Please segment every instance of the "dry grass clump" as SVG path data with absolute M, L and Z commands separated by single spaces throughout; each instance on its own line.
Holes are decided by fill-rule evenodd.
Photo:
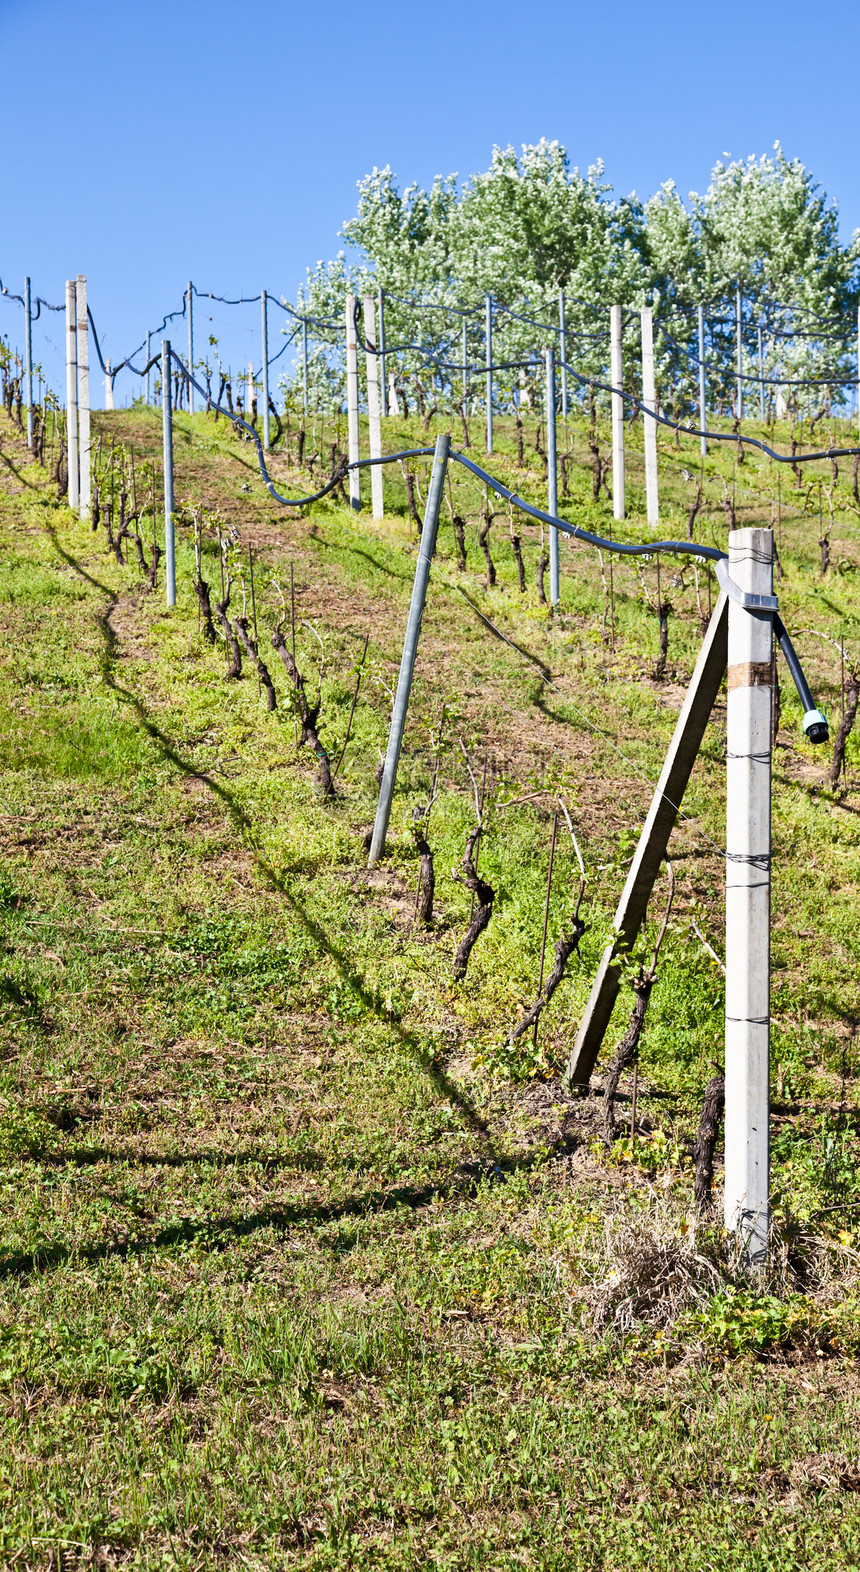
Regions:
M 752 1269 L 744 1257 L 741 1239 L 703 1221 L 673 1198 L 650 1189 L 645 1198 L 622 1197 L 604 1222 L 592 1279 L 584 1294 L 594 1331 L 625 1335 L 639 1324 L 663 1329 L 676 1323 L 687 1311 L 704 1310 L 716 1295 L 740 1289 L 779 1300 L 799 1295 L 822 1311 L 857 1293 L 860 1282 L 860 1256 L 840 1242 L 804 1232 L 796 1226 L 788 1230 L 776 1220 L 771 1226 L 766 1265 Z

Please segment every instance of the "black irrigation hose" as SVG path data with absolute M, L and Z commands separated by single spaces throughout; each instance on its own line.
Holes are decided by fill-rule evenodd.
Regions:
M 706 560 L 727 561 L 727 554 L 695 542 L 668 541 L 628 544 L 601 537 L 530 505 L 458 450 L 450 449 L 449 457 L 464 466 L 497 493 L 526 514 L 588 544 L 615 554 L 648 556 L 663 552 L 697 556 Z M 333 490 L 350 471 L 399 461 L 408 458 L 433 455 L 436 448 L 428 446 L 385 455 L 378 458 L 342 463 L 327 484 L 314 494 L 298 499 L 286 499 L 275 488 L 267 468 L 262 444 L 255 430 L 232 411 L 224 409 L 219 402 L 215 407 L 235 424 L 245 430 L 255 443 L 261 475 L 270 494 L 283 505 L 293 507 L 303 506 L 319 500 Z M 795 651 L 778 614 L 774 614 L 774 627 L 804 707 L 804 723 L 809 739 L 816 743 L 828 740 L 827 723 L 816 707 Z M 211 398 L 186 368 L 177 353 L 171 349 L 171 357 L 181 372 L 211 406 Z
M 607 384 L 595 378 L 589 378 L 566 364 L 565 369 L 577 382 L 618 396 L 635 405 L 637 411 L 674 431 L 686 435 L 724 442 L 734 442 L 742 446 L 753 447 L 763 452 L 775 462 L 790 465 L 859 455 L 860 447 L 834 448 L 812 453 L 781 455 L 762 441 L 740 432 L 722 433 L 685 425 L 673 420 L 646 406 L 638 396 Z
M 759 385 L 764 384 L 789 387 L 800 386 L 838 385 L 855 386 L 858 378 L 838 376 L 813 378 L 788 378 L 764 376 L 753 373 L 739 373 L 735 370 L 727 367 L 715 368 L 710 362 L 701 360 L 692 348 L 679 344 L 664 326 L 661 330 L 664 337 L 678 352 L 687 356 L 697 367 L 701 367 L 713 376 L 724 376 L 733 381 L 739 380 Z

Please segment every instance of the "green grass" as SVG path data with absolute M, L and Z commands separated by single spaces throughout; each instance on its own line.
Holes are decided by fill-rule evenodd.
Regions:
M 314 682 L 323 640 L 322 736 L 333 757 L 342 748 L 365 634 L 368 656 L 335 802 L 321 803 L 312 758 L 297 752 L 283 671 L 270 661 L 281 707 L 267 715 L 250 674 L 233 684 L 197 629 L 190 524 L 178 530 L 179 605 L 173 613 L 62 504 L 6 423 L 0 441 L 17 466 L 0 488 L 0 831 L 0 1175 L 4 1223 L 0 1268 L 0 1561 L 14 1567 L 661 1568 L 855 1566 L 860 1555 L 858 1351 L 860 915 L 860 745 L 850 740 L 848 790 L 830 794 L 786 681 L 774 779 L 773 1027 L 775 1248 L 767 1280 L 750 1284 L 733 1267 L 717 1229 L 695 1237 L 708 1268 L 692 1266 L 690 1149 L 704 1086 L 722 1055 L 722 978 L 690 924 L 722 952 L 725 707 L 720 700 L 672 842 L 679 893 L 642 1044 L 638 1141 L 619 1139 L 608 1161 L 596 1142 L 601 1098 L 570 1098 L 559 1081 L 699 642 L 695 575 L 662 568 L 673 607 L 668 680 L 653 680 L 657 623 L 633 567 L 614 565 L 614 640 L 595 554 L 562 544 L 562 614 L 551 620 L 536 593 L 537 538 L 524 536 L 528 591 L 520 596 L 505 514 L 490 531 L 498 584 L 488 590 L 475 538 L 481 490 L 455 474 L 453 504 L 469 521 L 467 572 L 459 573 L 449 524 L 441 529 L 385 863 L 368 873 L 362 835 L 371 820 L 415 559 L 401 476 L 390 472 L 381 526 L 334 503 L 285 515 L 256 483 L 248 449 L 204 416 L 177 417 L 177 494 L 254 545 L 258 617 L 271 629 L 294 568 L 299 664 Z M 821 703 L 838 712 L 839 654 L 811 628 L 858 648 L 860 564 L 849 477 L 842 473 L 832 552 L 841 569 L 818 579 L 817 522 L 783 476 L 780 603 Z M 536 992 L 553 793 L 567 803 L 587 863 L 587 934 L 537 1036 L 510 1050 L 509 1032 Z M 453 878 L 474 814 L 460 738 L 480 778 L 487 757 L 487 832 L 480 861 L 497 901 L 462 985 L 450 973 L 471 900 Z M 677 1306 L 606 1313 L 640 1234 L 675 1253 L 697 1286 Z M 437 918 L 429 934 L 416 930 L 412 807 L 426 798 L 443 703 L 445 718 L 430 831 L 437 871 Z M 661 447 L 662 535 L 684 534 L 695 445 Z M 569 517 L 603 529 L 610 508 L 592 502 L 583 429 L 571 422 Z M 770 521 L 772 474 L 751 452 L 734 476 L 739 524 Z M 548 953 L 574 901 L 579 870 L 565 830 L 556 855 Z M 142 461 L 160 442 L 156 417 L 140 410 L 96 419 Z M 540 502 L 541 464 L 516 472 L 511 428 L 500 421 L 492 468 Z M 733 460 L 712 453 L 701 538 L 726 538 L 721 500 Z M 644 487 L 633 433 L 630 538 L 643 536 Z M 389 421 L 387 446 L 427 441 L 422 422 Z M 211 522 L 203 540 L 207 578 L 217 585 L 217 546 Z M 274 460 L 278 477 L 298 492 L 310 479 Z M 476 606 L 529 657 L 493 637 Z M 624 1028 L 624 996 L 604 1056 Z

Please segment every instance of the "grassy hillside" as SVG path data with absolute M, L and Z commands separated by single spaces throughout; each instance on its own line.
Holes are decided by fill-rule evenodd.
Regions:
M 719 703 L 670 848 L 679 891 L 642 1042 L 635 1144 L 630 1142 L 630 1082 L 621 1082 L 619 1137 L 609 1153 L 600 1144 L 602 1074 L 631 1009 L 624 991 L 589 1096 L 570 1095 L 560 1076 L 697 650 L 710 593 L 704 569 L 625 565 L 562 542 L 562 612 L 553 619 L 537 595 L 538 532 L 522 528 L 523 593 L 505 511 L 488 532 L 495 586 L 477 539 L 484 498 L 474 481 L 454 473 L 425 622 L 386 860 L 368 872 L 363 839 L 373 813 L 416 554 L 404 475 L 389 467 L 383 524 L 332 500 L 292 514 L 260 486 L 253 449 L 203 414 L 177 417 L 178 608 L 150 589 L 130 539 L 118 555 L 66 508 L 9 423 L 0 426 L 0 595 L 2 827 L 0 1398 L 3 1430 L 1 1560 L 6 1566 L 600 1568 L 855 1566 L 860 1545 L 856 1261 L 860 991 L 860 743 L 851 738 L 845 786 L 825 788 L 827 758 L 806 743 L 786 673 L 774 774 L 773 1040 L 775 1243 L 766 1279 L 746 1281 L 718 1227 L 695 1223 L 689 1155 L 705 1084 L 722 1056 L 722 976 L 701 939 L 722 954 L 725 701 Z M 662 535 L 682 535 L 699 482 L 698 538 L 725 542 L 728 499 L 740 524 L 775 521 L 781 558 L 780 603 L 822 707 L 839 720 L 840 652 L 860 659 L 860 554 L 851 467 L 822 465 L 799 486 L 747 450 L 743 460 L 661 442 Z M 537 986 L 552 814 L 562 799 L 586 861 L 585 936 L 536 1034 L 508 1043 Z M 220 593 L 219 528 L 234 578 L 230 615 L 254 606 L 279 705 L 269 714 L 249 660 L 235 681 L 200 629 L 194 585 L 194 515 L 213 601 Z M 334 800 L 322 801 L 313 753 L 296 747 L 290 685 L 269 638 L 289 603 L 293 573 L 297 663 L 320 702 L 320 738 L 339 769 Z M 451 962 L 469 920 L 470 894 L 455 878 L 476 813 L 466 759 L 486 795 L 480 870 L 495 892 L 493 915 L 458 983 Z M 139 408 L 95 417 L 101 464 L 119 447 L 145 494 L 148 459 L 160 457 L 160 418 Z M 271 469 L 295 495 L 318 483 L 341 432 L 309 424 L 300 471 L 294 414 Z M 579 522 L 604 528 L 612 507 L 594 500 L 586 433 L 570 424 L 565 511 Z M 438 793 L 428 822 L 437 880 L 433 926 L 418 927 L 412 809 L 428 800 L 434 770 Z M 546 947 L 550 959 L 577 895 L 579 868 L 565 823 L 560 823 Z M 493 470 L 538 502 L 546 495 L 531 424 L 520 471 L 513 428 L 501 421 Z M 820 578 L 819 474 L 835 505 L 830 571 Z M 641 457 L 632 452 L 630 539 L 645 536 Z M 422 421 L 385 423 L 388 449 L 428 442 Z M 667 669 L 658 671 L 658 598 L 671 601 Z M 465 519 L 466 570 L 459 569 L 451 515 Z M 420 506 L 428 465 L 414 465 Z M 659 886 L 648 934 L 663 915 Z

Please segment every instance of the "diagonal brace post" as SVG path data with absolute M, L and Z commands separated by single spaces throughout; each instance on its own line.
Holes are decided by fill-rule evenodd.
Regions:
M 690 777 L 727 664 L 728 596 L 721 593 L 711 618 L 653 798 L 615 916 L 614 926 L 619 936 L 605 947 L 565 1074 L 570 1083 L 588 1085 L 620 988 L 621 970 L 614 958 L 617 947 L 631 945 L 639 933 L 685 790 Z

